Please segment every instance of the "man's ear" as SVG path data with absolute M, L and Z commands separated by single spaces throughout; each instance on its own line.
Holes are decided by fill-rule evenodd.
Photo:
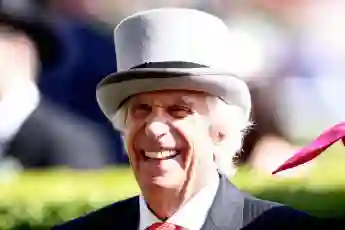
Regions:
M 219 143 L 223 141 L 225 137 L 225 134 L 222 132 L 218 131 L 217 134 L 217 143 Z
M 212 126 L 214 127 L 210 127 L 210 135 L 212 140 L 215 144 L 219 144 L 220 143 L 224 140 L 225 136 L 226 135 L 222 132 L 221 132 L 219 128 Z

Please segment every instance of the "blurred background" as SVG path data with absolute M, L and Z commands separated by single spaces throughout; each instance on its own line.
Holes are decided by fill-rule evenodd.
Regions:
M 230 179 L 244 190 L 261 197 L 282 202 L 321 216 L 335 217 L 345 215 L 345 156 L 343 146 L 336 144 L 315 161 L 285 172 L 278 176 L 271 176 L 270 172 L 327 128 L 345 118 L 345 106 L 343 106 L 345 74 L 345 1 L 341 0 L 183 0 L 134 0 L 130 1 L 116 0 L 0 0 L 0 229 L 45 229 L 54 224 L 65 221 L 102 206 L 136 193 L 138 189 L 128 166 L 128 160 L 122 146 L 120 137 L 101 113 L 95 99 L 95 88 L 98 82 L 109 73 L 116 71 L 116 55 L 114 51 L 113 29 L 124 17 L 141 10 L 167 6 L 195 8 L 214 14 L 224 19 L 233 35 L 229 41 L 234 47 L 228 58 L 233 64 L 233 71 L 244 78 L 248 83 L 252 92 L 254 124 L 244 141 L 243 151 L 237 154 L 236 163 L 242 168 L 235 177 Z

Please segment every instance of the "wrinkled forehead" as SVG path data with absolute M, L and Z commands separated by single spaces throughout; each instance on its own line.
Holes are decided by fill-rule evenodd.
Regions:
M 142 103 L 154 105 L 158 105 L 179 104 L 183 104 L 193 106 L 206 106 L 207 104 L 206 98 L 211 95 L 203 92 L 192 91 L 186 90 L 161 90 L 163 91 L 158 91 L 143 93 L 134 96 L 129 99 L 128 102 L 129 105 L 137 103 Z

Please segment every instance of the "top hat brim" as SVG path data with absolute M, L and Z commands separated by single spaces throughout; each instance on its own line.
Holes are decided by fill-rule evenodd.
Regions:
M 42 64 L 46 67 L 53 65 L 60 56 L 60 44 L 58 36 L 55 31 L 53 21 L 51 16 L 47 15 L 28 16 L 22 15 L 13 15 L 0 11 L 0 23 L 11 27 L 16 30 L 20 31 L 26 34 L 34 43 L 38 51 L 39 57 Z
M 105 78 L 98 84 L 96 92 L 97 101 L 103 113 L 110 119 L 114 115 L 124 102 L 133 96 L 143 93 L 164 90 L 186 90 L 202 92 L 218 97 L 229 104 L 234 104 L 243 108 L 245 116 L 249 117 L 251 106 L 250 94 L 246 83 L 233 74 L 215 70 L 208 68 L 148 68 L 144 69 L 133 69 L 111 74 Z

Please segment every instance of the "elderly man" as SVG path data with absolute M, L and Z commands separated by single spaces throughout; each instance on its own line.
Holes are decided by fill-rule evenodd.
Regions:
M 54 229 L 124 229 L 128 230 L 173 229 L 205 230 L 218 229 L 295 229 L 316 224 L 316 220 L 304 213 L 279 204 L 254 198 L 241 192 L 229 182 L 227 176 L 233 173 L 232 158 L 240 148 L 244 132 L 249 124 L 249 116 L 251 107 L 249 90 L 244 82 L 230 73 L 228 68 L 233 63 L 227 63 L 227 55 L 232 50 L 227 50 L 228 30 L 221 20 L 206 13 L 190 9 L 175 9 L 170 8 L 152 10 L 138 13 L 123 20 L 115 30 L 115 46 L 117 55 L 118 73 L 113 74 L 102 81 L 97 88 L 97 98 L 103 112 L 122 133 L 133 171 L 141 191 L 140 195 L 121 201 L 59 226 Z

